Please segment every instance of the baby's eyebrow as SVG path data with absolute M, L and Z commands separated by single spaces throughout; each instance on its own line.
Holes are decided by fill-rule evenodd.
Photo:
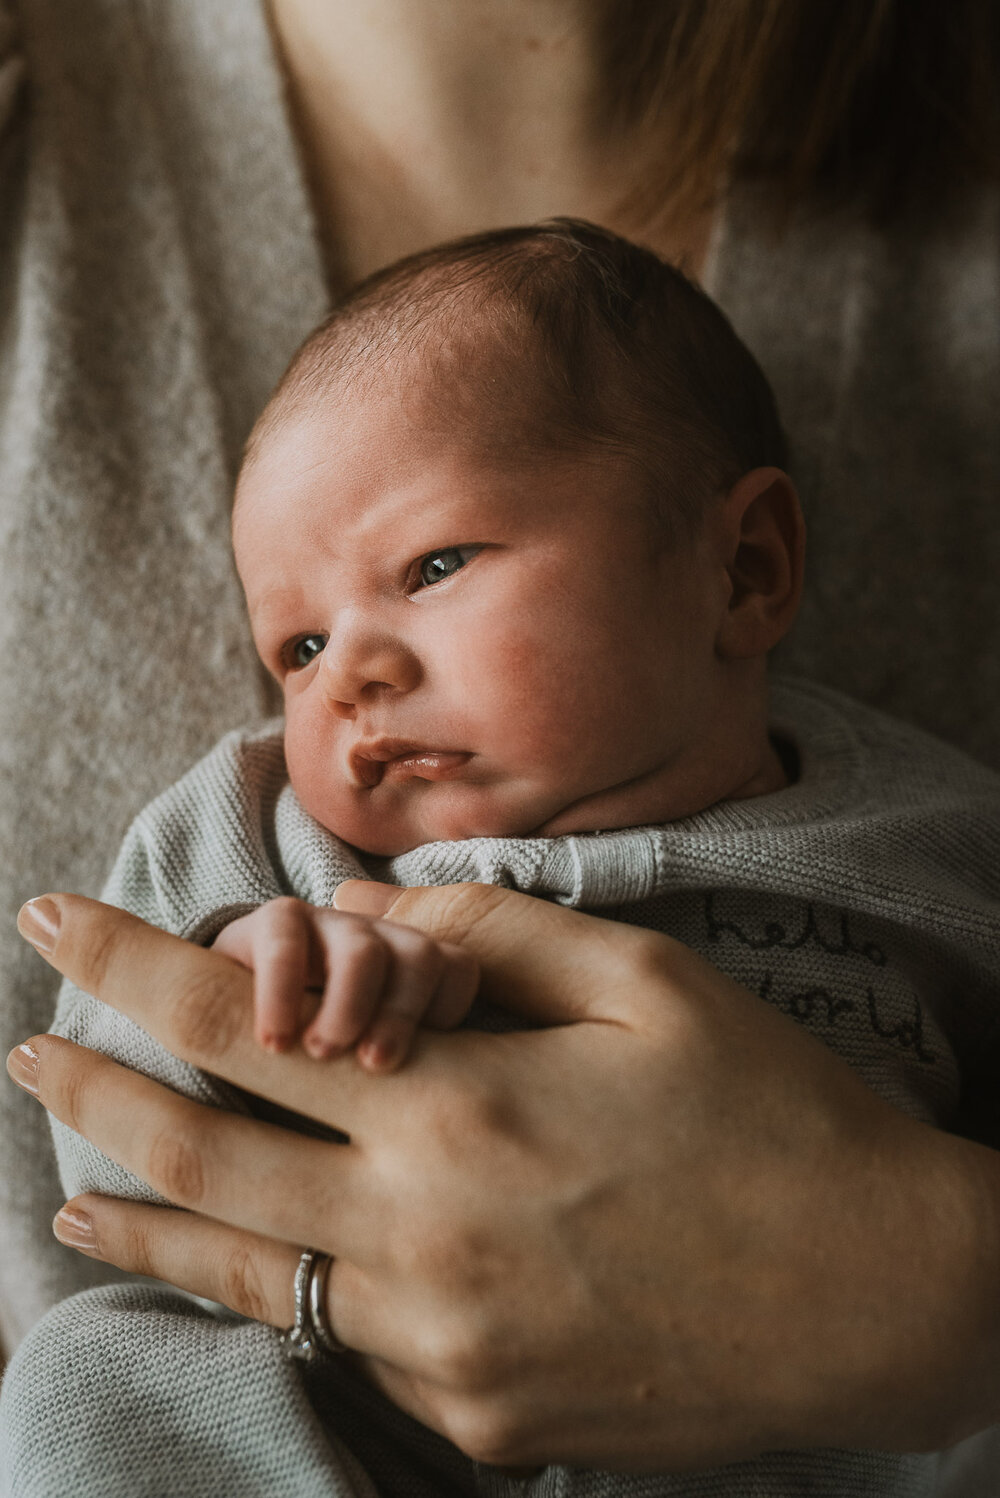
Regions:
M 247 597 L 247 608 L 250 619 L 255 631 L 259 629 L 269 631 L 278 627 L 294 602 L 287 590 L 272 588 L 256 598 Z

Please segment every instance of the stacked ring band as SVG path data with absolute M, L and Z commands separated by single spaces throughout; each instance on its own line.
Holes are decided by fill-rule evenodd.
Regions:
M 302 1252 L 296 1271 L 294 1283 L 295 1320 L 291 1329 L 282 1334 L 282 1344 L 289 1357 L 311 1363 L 323 1355 L 335 1355 L 347 1351 L 330 1326 L 326 1310 L 326 1287 L 332 1259 L 327 1254 L 312 1250 Z

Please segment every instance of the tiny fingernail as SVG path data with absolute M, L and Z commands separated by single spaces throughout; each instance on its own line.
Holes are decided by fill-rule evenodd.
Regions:
M 92 1250 L 96 1248 L 96 1235 L 91 1217 L 78 1209 L 63 1208 L 56 1214 L 52 1225 L 54 1234 L 60 1242 L 75 1249 Z
M 401 894 L 400 886 L 356 879 L 342 882 L 334 891 L 333 906 L 338 910 L 365 916 L 375 917 L 383 915 Z
M 283 1035 L 272 1033 L 267 1033 L 262 1038 L 261 1042 L 264 1049 L 273 1054 L 280 1054 L 287 1050 L 289 1045 L 289 1037 Z
M 61 915 L 58 905 L 52 900 L 46 897 L 39 897 L 29 901 L 22 906 L 17 916 L 17 926 L 21 935 L 41 953 L 48 954 L 53 950 L 60 929 Z
M 36 1096 L 39 1092 L 38 1079 L 39 1056 L 36 1050 L 28 1043 L 22 1043 L 8 1054 L 6 1063 L 8 1073 L 12 1080 L 25 1090 Z
M 358 1059 L 366 1069 L 381 1071 L 390 1069 L 395 1065 L 399 1055 L 399 1047 L 391 1042 L 381 1041 L 371 1041 L 365 1043 L 358 1048 Z
M 303 1045 L 308 1054 L 315 1059 L 326 1059 L 332 1055 L 334 1048 L 320 1036 L 310 1034 L 304 1038 Z

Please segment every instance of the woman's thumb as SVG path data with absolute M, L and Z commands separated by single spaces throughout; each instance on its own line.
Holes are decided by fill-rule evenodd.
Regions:
M 478 883 L 406 888 L 353 879 L 338 886 L 334 898 L 335 909 L 404 924 L 438 940 L 455 943 L 477 958 L 482 972 L 481 994 L 492 1002 L 521 1015 L 552 1024 L 584 1020 L 620 1020 L 637 973 L 630 960 L 632 946 L 650 934 L 615 922 L 614 941 L 609 941 L 610 923 L 516 891 Z

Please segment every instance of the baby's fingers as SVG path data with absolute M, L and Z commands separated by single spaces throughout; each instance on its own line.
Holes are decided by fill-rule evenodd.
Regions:
M 443 1030 L 454 1028 L 462 1022 L 468 1014 L 479 988 L 480 972 L 478 961 L 471 953 L 456 944 L 439 942 L 438 947 L 444 959 L 444 967 L 429 1006 L 423 1017 L 423 1023 L 428 1027 Z
M 213 944 L 214 948 L 252 970 L 254 977 L 255 1039 L 267 1049 L 278 1053 L 289 1048 L 305 1021 L 305 992 L 308 981 L 312 940 L 309 908 L 295 899 L 283 898 L 274 900 L 232 923 L 221 931 Z
M 356 1043 L 367 1030 L 389 984 L 394 968 L 393 954 L 380 924 L 330 911 L 314 910 L 314 932 L 322 948 L 326 974 L 320 1006 L 302 1040 L 303 1047 L 313 1058 L 324 1059 L 339 1054 Z
M 357 1050 L 360 1063 L 371 1070 L 389 1071 L 401 1064 L 408 1052 L 419 1024 L 443 1030 L 458 1025 L 468 1012 L 478 988 L 479 972 L 477 960 L 456 945 L 436 942 L 408 928 L 378 922 L 379 930 L 390 933 L 393 964 L 381 1005 Z

